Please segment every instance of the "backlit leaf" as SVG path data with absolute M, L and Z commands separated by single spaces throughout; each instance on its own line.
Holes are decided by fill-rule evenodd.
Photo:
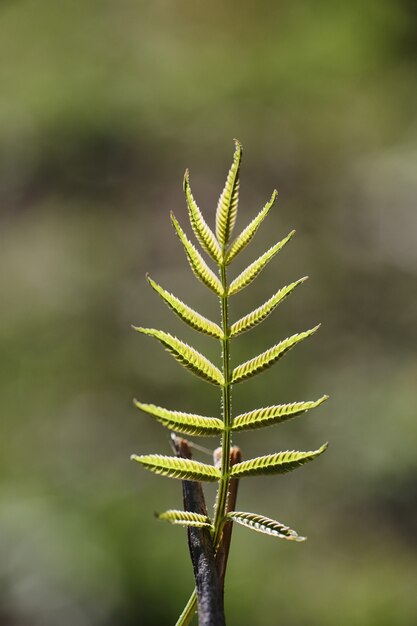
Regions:
M 263 321 L 294 289 L 305 281 L 308 277 L 304 277 L 297 281 L 281 289 L 262 305 L 250 313 L 246 315 L 232 325 L 230 336 L 235 336 L 247 331 Z
M 234 419 L 231 430 L 238 431 L 261 428 L 276 424 L 297 416 L 318 406 L 330 397 L 325 395 L 315 401 L 299 402 L 278 405 L 257 409 L 239 415 Z
M 134 330 L 158 339 L 180 364 L 201 378 L 213 384 L 224 385 L 224 380 L 223 375 L 218 368 L 213 365 L 209 360 L 189 345 L 179 340 L 175 337 L 167 333 L 158 330 L 133 326 Z
M 202 528 L 206 527 L 211 528 L 211 523 L 209 518 L 205 515 L 191 512 L 187 511 L 177 510 L 169 510 L 157 515 L 158 519 L 163 520 L 175 525 L 181 525 L 181 526 Z
M 164 289 L 148 276 L 147 275 L 147 280 L 152 287 L 162 298 L 165 302 L 180 318 L 194 329 L 211 336 L 221 339 L 223 336 L 222 330 L 218 325 L 204 317 L 184 303 L 179 299 Z
M 240 365 L 233 370 L 232 381 L 234 383 L 240 382 L 261 372 L 273 365 L 276 362 L 291 349 L 300 342 L 315 333 L 320 326 L 320 324 L 313 328 L 304 332 L 296 334 L 286 339 L 264 352 Z
M 200 254 L 187 238 L 180 226 L 174 215 L 171 212 L 171 220 L 177 234 L 183 245 L 191 268 L 193 272 L 200 280 L 220 297 L 223 295 L 223 288 L 219 279 L 210 268 L 209 268 Z
M 198 415 L 177 411 L 170 410 L 151 404 L 147 404 L 141 403 L 135 400 L 134 403 L 138 408 L 154 417 L 161 423 L 168 428 L 177 432 L 197 436 L 210 436 L 222 434 L 223 429 L 223 423 L 220 419 Z
M 239 142 L 235 139 L 235 150 L 232 164 L 229 171 L 224 188 L 220 196 L 217 207 L 216 216 L 216 235 L 221 247 L 227 245 L 234 227 L 237 215 L 239 195 L 239 172 L 242 153 L 242 148 Z
M 256 514 L 244 512 L 232 512 L 227 514 L 227 518 L 228 518 L 235 522 L 258 532 L 284 539 L 299 542 L 306 540 L 306 537 L 299 536 L 297 532 L 286 526 L 270 518 Z
M 291 471 L 313 460 L 327 449 L 328 445 L 327 442 L 317 450 L 305 452 L 293 451 L 287 451 L 254 458 L 250 460 L 239 463 L 233 466 L 231 470 L 231 474 L 232 478 L 239 478 L 247 476 L 254 476 L 272 474 L 279 474 Z
M 255 234 L 258 228 L 266 216 L 273 205 L 277 196 L 277 192 L 275 189 L 269 201 L 258 214 L 240 234 L 231 245 L 226 256 L 226 263 L 229 264 L 237 254 L 247 246 Z
M 239 274 L 237 278 L 232 281 L 228 290 L 228 295 L 233 295 L 251 283 L 264 268 L 267 264 L 285 245 L 292 237 L 295 233 L 294 229 L 282 240 L 273 246 Z
M 184 178 L 184 190 L 186 198 L 190 221 L 191 225 L 196 236 L 201 245 L 212 258 L 219 264 L 222 258 L 222 254 L 218 243 L 214 234 L 205 221 L 203 216 L 192 194 L 189 182 L 189 173 L 187 169 Z
M 183 480 L 216 482 L 221 476 L 220 470 L 211 465 L 192 460 L 155 454 L 150 455 L 131 455 L 131 459 L 139 463 L 153 473 L 160 475 Z

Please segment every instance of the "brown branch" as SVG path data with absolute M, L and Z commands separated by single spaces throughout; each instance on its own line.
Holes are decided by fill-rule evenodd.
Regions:
M 214 549 L 211 532 L 208 528 L 188 527 L 188 539 L 189 549 L 193 565 L 197 594 L 199 626 L 225 626 L 225 621 L 223 599 L 223 585 L 216 565 Z M 182 481 L 183 492 L 184 510 L 207 515 L 207 510 L 201 483 L 194 481 Z M 174 450 L 178 457 L 190 459 L 192 455 L 188 442 L 184 439 L 172 434 L 171 439 Z
M 224 594 L 224 585 L 225 575 L 230 547 L 233 525 L 233 521 L 229 521 L 224 524 L 221 542 L 216 554 L 216 562 L 219 574 L 222 593 Z M 230 479 L 229 490 L 226 507 L 226 513 L 230 512 L 235 510 L 239 480 L 240 479 Z M 240 448 L 236 446 L 232 446 L 230 450 L 230 467 L 242 461 L 242 457 Z M 221 464 L 221 448 L 217 448 L 214 452 L 214 464 L 216 465 Z

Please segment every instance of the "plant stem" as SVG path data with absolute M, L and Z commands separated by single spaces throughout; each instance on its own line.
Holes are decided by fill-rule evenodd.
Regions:
M 216 551 L 221 541 L 230 477 L 231 420 L 232 422 L 231 403 L 231 382 L 230 359 L 230 345 L 228 311 L 227 274 L 225 260 L 225 250 L 223 250 L 223 261 L 219 266 L 221 282 L 223 289 L 223 294 L 220 299 L 221 311 L 221 319 L 223 335 L 222 342 L 222 367 L 224 379 L 224 384 L 222 387 L 222 415 L 224 427 L 222 442 L 222 454 L 221 477 L 219 484 L 216 500 L 216 504 L 214 521 L 213 542 Z M 176 626 L 188 626 L 195 613 L 197 605 L 197 597 L 196 590 L 194 590 L 176 624 Z
M 217 549 L 215 556 L 220 579 L 220 584 L 221 590 L 224 596 L 224 586 L 225 576 L 231 541 L 233 525 L 232 521 L 229 520 L 224 523 L 221 541 Z M 226 508 L 225 514 L 236 510 L 236 503 L 239 480 L 240 479 L 230 478 L 229 485 Z M 232 446 L 230 450 L 230 467 L 242 461 L 241 449 L 236 446 Z
M 190 554 L 193 565 L 197 597 L 199 621 L 200 626 L 225 626 L 225 621 L 223 599 L 223 586 L 219 568 L 216 563 L 213 541 L 213 535 L 208 528 L 196 528 L 190 527 L 187 532 Z M 184 510 L 202 514 L 207 516 L 207 510 L 201 482 L 182 480 Z M 171 435 L 171 441 L 177 456 L 181 458 L 191 459 L 192 455 L 188 441 L 175 435 Z
M 177 621 L 175 626 L 188 626 L 190 623 L 196 611 L 197 607 L 197 594 L 196 589 L 194 589 L 183 611 Z
M 229 342 L 228 304 L 227 283 L 226 266 L 224 262 L 220 265 L 220 273 L 223 290 L 223 295 L 221 298 L 221 311 L 223 338 L 222 339 L 222 365 L 224 380 L 224 384 L 222 387 L 222 414 L 224 429 L 222 441 L 222 456 L 221 475 L 216 502 L 216 508 L 214 522 L 214 545 L 216 550 L 220 542 L 226 506 L 230 475 L 230 457 L 231 435 L 231 387 Z

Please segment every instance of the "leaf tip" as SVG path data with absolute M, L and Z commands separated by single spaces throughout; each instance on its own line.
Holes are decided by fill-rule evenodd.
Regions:
M 240 141 L 236 138 L 233 139 L 235 146 L 236 150 L 239 150 L 241 154 L 242 150 L 242 145 Z
M 150 277 L 149 273 L 146 273 L 145 277 L 149 285 L 155 289 L 156 288 L 156 284 L 154 280 Z
M 188 185 L 189 180 L 189 170 L 190 169 L 186 168 L 184 174 L 184 179 L 183 177 L 184 184 L 184 188 L 187 183 Z

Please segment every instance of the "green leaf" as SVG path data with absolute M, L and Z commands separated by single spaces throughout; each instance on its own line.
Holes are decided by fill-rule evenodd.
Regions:
M 236 464 L 231 469 L 231 478 L 237 478 L 251 476 L 256 476 L 266 474 L 279 474 L 291 471 L 311 461 L 324 452 L 328 446 L 327 443 L 315 451 L 302 452 L 296 451 L 286 451 L 259 457 Z
M 222 255 L 219 245 L 214 234 L 205 221 L 203 216 L 192 195 L 189 180 L 189 173 L 187 169 L 184 178 L 184 185 L 183 185 L 186 198 L 190 221 L 191 225 L 196 236 L 201 245 L 212 258 L 219 264 L 221 263 Z
M 281 289 L 262 305 L 250 313 L 246 315 L 232 325 L 231 328 L 230 336 L 235 336 L 247 331 L 263 321 L 293 290 L 308 278 L 304 277 Z
M 263 371 L 271 366 L 281 358 L 285 354 L 296 345 L 303 340 L 315 333 L 320 326 L 320 324 L 313 328 L 304 332 L 296 334 L 286 339 L 264 352 L 240 365 L 233 370 L 232 377 L 232 383 L 238 383 Z
M 152 288 L 160 295 L 165 302 L 183 321 L 196 330 L 219 339 L 223 339 L 223 333 L 221 329 L 218 325 L 204 317 L 194 310 L 185 304 L 179 299 L 164 289 L 148 276 L 147 279 Z
M 274 190 L 270 200 L 244 230 L 240 234 L 231 245 L 226 256 L 226 264 L 229 264 L 239 252 L 247 246 L 255 234 L 258 228 L 266 216 L 273 205 L 277 196 L 277 191 Z
M 158 330 L 133 326 L 134 330 L 158 339 L 180 364 L 201 378 L 213 384 L 224 385 L 224 380 L 223 375 L 218 368 L 213 365 L 209 360 L 189 345 L 179 340 L 175 337 L 167 333 Z
M 221 471 L 213 466 L 192 460 L 155 454 L 149 455 L 131 455 L 131 459 L 139 463 L 151 472 L 160 475 L 183 480 L 198 481 L 203 481 L 214 482 L 220 479 L 221 475 Z
M 223 423 L 220 419 L 170 410 L 151 404 L 145 404 L 134 400 L 135 406 L 145 412 L 155 417 L 158 421 L 171 430 L 190 435 L 199 436 L 209 436 L 220 435 L 223 431 Z
M 240 142 L 235 139 L 235 150 L 232 164 L 229 171 L 224 188 L 220 196 L 217 207 L 216 216 L 216 235 L 219 243 L 223 248 L 227 244 L 229 240 L 236 221 L 238 207 L 239 193 L 239 172 L 242 153 L 242 148 Z
M 306 537 L 299 536 L 297 532 L 279 522 L 267 517 L 256 514 L 245 512 L 232 512 L 227 514 L 228 518 L 235 522 L 258 532 L 284 539 L 298 542 L 305 541 Z
M 207 265 L 199 253 L 187 238 L 172 212 L 171 214 L 171 220 L 177 234 L 183 245 L 191 268 L 196 277 L 200 280 L 220 297 L 223 295 L 223 288 L 219 279 Z
M 325 395 L 315 401 L 299 402 L 277 405 L 254 410 L 238 415 L 234 420 L 232 426 L 232 431 L 240 431 L 265 427 L 276 424 L 297 416 L 318 406 L 330 397 Z
M 237 278 L 232 281 L 228 290 L 228 295 L 233 295 L 251 283 L 264 268 L 267 264 L 285 245 L 292 237 L 295 233 L 294 229 L 282 240 L 273 246 L 239 274 Z
M 163 513 L 157 515 L 158 519 L 163 520 L 175 525 L 179 525 L 189 527 L 205 528 L 206 527 L 211 528 L 211 523 L 209 518 L 205 515 L 191 512 L 187 511 L 177 510 L 168 510 Z

